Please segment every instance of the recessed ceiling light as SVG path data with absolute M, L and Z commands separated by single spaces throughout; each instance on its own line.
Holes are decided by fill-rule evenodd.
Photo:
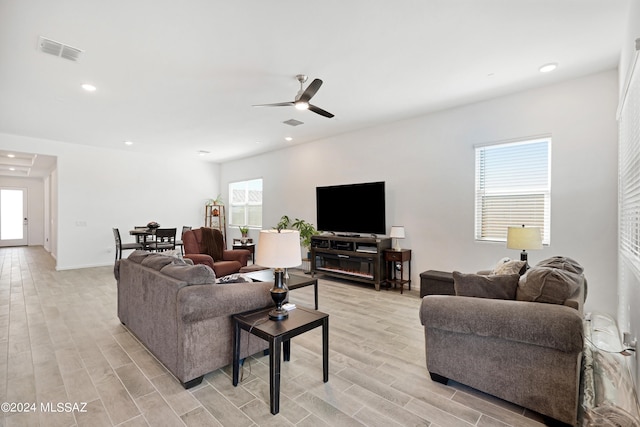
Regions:
M 287 141 L 291 141 L 294 139 L 291 137 L 285 137 L 285 140 Z
M 15 168 L 14 167 L 10 167 L 9 170 L 11 171 L 15 171 Z
M 15 155 L 13 154 L 7 154 L 7 157 L 11 158 L 15 158 Z
M 123 142 L 125 143 L 124 144 L 129 146 L 133 145 L 133 142 L 128 140 Z
M 91 84 L 85 83 L 86 84 L 82 84 L 81 86 L 85 91 L 90 92 L 94 92 L 97 90 L 96 86 L 95 86 Z
M 556 63 L 547 63 L 549 64 L 542 65 L 539 69 L 540 72 L 545 73 L 553 71 L 557 68 L 558 64 Z

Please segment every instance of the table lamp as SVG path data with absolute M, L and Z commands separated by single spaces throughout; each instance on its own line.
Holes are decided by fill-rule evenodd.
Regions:
M 401 249 L 398 238 L 399 239 L 404 239 L 405 237 L 405 233 L 404 226 L 392 226 L 391 228 L 390 237 L 396 239 L 396 243 L 393 249 L 396 251 L 400 251 Z
M 527 258 L 528 256 L 526 250 L 535 250 L 542 249 L 542 244 L 541 231 L 539 227 L 527 227 L 523 226 L 508 227 L 507 242 L 507 248 L 512 249 L 518 249 L 522 250 L 520 260 L 527 262 Z
M 283 303 L 287 297 L 288 289 L 284 281 L 284 269 L 286 268 L 299 266 L 302 262 L 301 258 L 300 239 L 300 233 L 296 230 L 281 230 L 261 230 L 256 253 L 256 264 L 274 269 L 274 285 L 270 291 L 273 300 L 277 308 L 270 311 L 269 316 L 270 320 L 282 320 L 288 318 L 288 311 L 282 308 Z

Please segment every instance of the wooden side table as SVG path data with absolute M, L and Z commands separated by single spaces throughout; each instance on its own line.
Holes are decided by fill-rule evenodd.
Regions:
M 411 290 L 411 249 L 405 249 L 397 250 L 391 249 L 384 249 L 384 259 L 387 266 L 387 283 L 393 284 L 395 289 L 396 285 L 400 285 L 401 295 L 403 292 L 404 284 L 408 284 L 408 290 Z M 404 263 L 408 262 L 408 279 L 404 279 Z M 400 272 L 399 277 L 397 276 L 396 263 L 400 263 Z
M 322 327 L 322 349 L 323 371 L 323 382 L 327 382 L 329 378 L 329 315 L 315 310 L 299 307 L 289 312 L 288 318 L 280 321 L 269 320 L 268 314 L 272 307 L 269 308 L 232 316 L 234 330 L 233 334 L 233 357 L 232 380 L 233 386 L 237 386 L 239 379 L 240 341 L 242 329 L 269 342 L 269 371 L 270 393 L 270 411 L 274 415 L 279 413 L 281 369 L 281 358 L 286 362 L 290 361 L 291 338 L 318 327 Z
M 244 243 L 246 244 L 239 243 L 235 243 L 235 240 L 232 246 L 232 249 L 236 250 L 237 249 L 244 249 L 250 251 L 250 258 L 253 264 L 255 264 L 255 248 L 256 244 L 254 243 Z

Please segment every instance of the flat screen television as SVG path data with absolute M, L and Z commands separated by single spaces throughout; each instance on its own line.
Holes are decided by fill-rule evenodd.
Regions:
M 361 233 L 382 235 L 386 234 L 385 199 L 385 182 L 372 182 L 356 184 L 316 187 L 317 227 L 319 231 L 342 233 L 349 235 Z

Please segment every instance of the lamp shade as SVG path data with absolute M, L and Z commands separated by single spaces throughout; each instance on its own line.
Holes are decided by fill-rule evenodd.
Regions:
M 256 264 L 266 267 L 273 268 L 284 268 L 295 267 L 301 264 L 300 235 L 298 230 L 261 230 L 256 252 Z
M 508 227 L 507 242 L 507 249 L 531 250 L 542 249 L 542 244 L 541 231 L 539 227 L 532 227 L 518 226 L 516 227 Z
M 392 238 L 397 238 L 395 239 L 402 238 L 400 239 L 405 238 L 405 233 L 404 226 L 393 226 L 391 227 L 390 236 Z

